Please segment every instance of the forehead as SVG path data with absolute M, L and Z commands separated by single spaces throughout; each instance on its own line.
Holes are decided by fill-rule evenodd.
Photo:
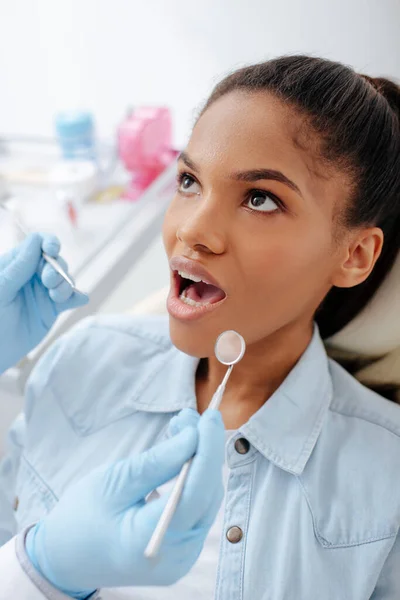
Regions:
M 285 175 L 294 180 L 303 193 L 318 196 L 327 194 L 342 197 L 348 188 L 346 177 L 339 172 L 322 164 L 318 155 L 318 137 L 311 131 L 306 119 L 292 106 L 265 92 L 250 93 L 242 91 L 235 91 L 219 98 L 204 112 L 195 125 L 187 150 L 193 160 L 208 169 L 218 169 L 221 176 L 226 172 L 249 170 L 257 168 L 269 168 L 283 171 Z

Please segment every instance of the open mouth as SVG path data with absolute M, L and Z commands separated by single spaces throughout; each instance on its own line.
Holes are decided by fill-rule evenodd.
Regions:
M 177 295 L 182 302 L 190 306 L 201 307 L 215 304 L 225 299 L 226 295 L 224 291 L 218 287 L 184 271 L 174 271 L 174 276 Z

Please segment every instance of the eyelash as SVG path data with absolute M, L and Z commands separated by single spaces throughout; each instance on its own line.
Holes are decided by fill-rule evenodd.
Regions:
M 285 205 L 280 198 L 271 192 L 264 189 L 253 188 L 247 192 L 244 202 L 248 202 L 251 198 L 253 196 L 257 193 L 263 195 L 270 197 L 277 205 L 279 210 L 283 212 L 287 210 Z M 176 179 L 176 189 L 178 193 L 184 193 L 179 189 L 182 184 L 184 179 L 188 178 L 193 180 L 193 182 L 198 183 L 197 179 L 194 176 L 187 172 L 178 172 Z M 250 208 L 248 209 L 255 213 L 260 213 L 264 216 L 269 214 L 270 216 L 274 211 L 259 211 L 253 210 Z

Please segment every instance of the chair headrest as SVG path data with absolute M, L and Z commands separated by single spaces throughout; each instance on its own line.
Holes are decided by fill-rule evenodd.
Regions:
M 369 303 L 358 316 L 339 332 L 327 340 L 328 344 L 335 348 L 363 356 L 377 357 L 390 353 L 400 347 L 400 252 L 393 267 L 393 268 Z

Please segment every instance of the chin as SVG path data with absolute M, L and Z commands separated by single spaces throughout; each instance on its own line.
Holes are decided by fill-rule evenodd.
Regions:
M 211 327 L 206 327 L 201 323 L 183 323 L 170 316 L 169 319 L 169 324 L 171 341 L 177 349 L 184 353 L 197 358 L 205 358 L 213 355 L 215 343 L 218 336 L 222 331 L 214 332 Z

